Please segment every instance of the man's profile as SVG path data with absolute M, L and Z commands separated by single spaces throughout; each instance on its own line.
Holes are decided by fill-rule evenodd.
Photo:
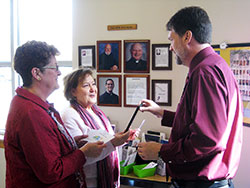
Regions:
M 111 44 L 108 43 L 105 45 L 104 52 L 99 55 L 99 69 L 102 70 L 118 70 L 118 63 L 114 56 L 113 51 L 112 53 L 112 48 Z
M 147 70 L 147 61 L 146 61 L 142 59 L 143 51 L 142 44 L 140 43 L 135 43 L 133 44 L 132 44 L 130 49 L 131 57 L 126 63 L 126 70 L 130 70 L 135 71 L 133 70 L 143 71 Z
M 118 94 L 117 96 L 114 92 L 113 94 L 114 84 L 114 83 L 113 79 L 108 78 L 105 83 L 105 85 L 106 91 L 100 96 L 99 101 L 100 104 L 117 104 L 119 103 L 119 99 Z

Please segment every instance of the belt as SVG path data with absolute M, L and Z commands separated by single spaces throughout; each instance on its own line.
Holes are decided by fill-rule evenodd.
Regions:
M 232 179 L 217 180 L 213 181 L 199 180 L 178 180 L 172 179 L 172 184 L 173 184 L 175 188 L 208 188 L 213 185 L 213 187 L 222 187 L 227 185 L 231 186 L 232 184 L 233 186 Z

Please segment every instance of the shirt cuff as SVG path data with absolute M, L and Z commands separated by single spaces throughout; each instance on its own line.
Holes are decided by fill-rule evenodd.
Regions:
M 169 110 L 164 110 L 163 118 L 162 118 L 161 122 L 162 126 L 165 126 L 172 127 L 172 124 L 175 116 L 175 112 L 167 111 Z

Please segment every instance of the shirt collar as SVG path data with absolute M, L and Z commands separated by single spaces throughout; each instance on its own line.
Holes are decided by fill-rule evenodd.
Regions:
M 45 102 L 39 97 L 30 92 L 22 87 L 18 87 L 16 90 L 17 95 L 18 95 L 28 100 L 29 100 L 45 109 L 47 111 L 48 111 L 51 105 L 47 102 Z
M 188 72 L 189 78 L 195 68 L 208 56 L 213 53 L 215 53 L 213 48 L 210 46 L 208 47 L 207 47 L 203 49 L 195 55 L 190 64 L 189 73 Z
M 106 90 L 107 94 L 112 95 L 113 95 L 113 92 L 107 92 Z

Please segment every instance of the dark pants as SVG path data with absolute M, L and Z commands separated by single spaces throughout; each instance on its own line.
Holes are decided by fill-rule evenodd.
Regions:
M 234 188 L 234 187 L 233 183 L 231 179 L 227 180 L 211 181 L 206 181 L 198 180 L 194 181 L 176 180 L 172 180 L 172 183 L 171 188 Z

